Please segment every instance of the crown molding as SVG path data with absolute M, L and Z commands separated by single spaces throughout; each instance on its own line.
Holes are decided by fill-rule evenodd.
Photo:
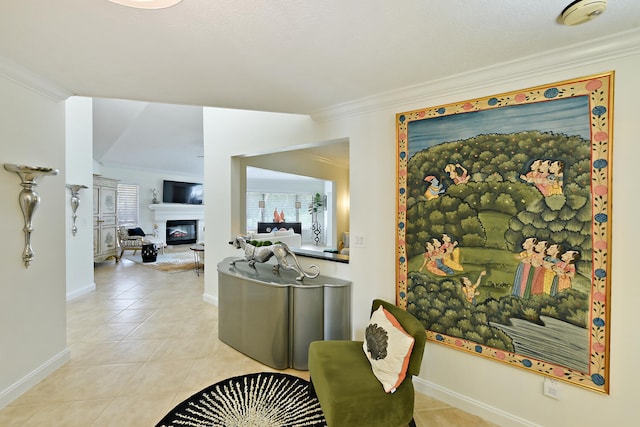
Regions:
M 6 58 L 0 56 L 0 76 L 17 84 L 25 88 L 35 92 L 57 102 L 63 101 L 74 94 L 67 90 L 51 82 L 22 66 Z
M 106 162 L 93 159 L 96 162 L 102 167 L 109 169 L 118 169 L 146 173 L 152 175 L 172 176 L 181 177 L 185 179 L 192 179 L 203 180 L 204 173 L 200 174 L 190 173 L 184 171 L 156 168 L 147 167 L 116 162 Z
M 629 31 L 536 54 L 449 76 L 351 101 L 316 111 L 310 115 L 315 121 L 324 122 L 343 119 L 392 108 L 406 109 L 407 104 L 426 102 L 431 99 L 443 96 L 460 95 L 491 86 L 514 82 L 550 73 L 567 71 L 577 67 L 610 61 L 640 54 L 640 28 Z M 611 71 L 607 68 L 600 71 Z

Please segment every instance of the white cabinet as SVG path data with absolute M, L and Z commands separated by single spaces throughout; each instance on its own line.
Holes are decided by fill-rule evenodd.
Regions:
M 118 258 L 117 237 L 117 180 L 94 175 L 93 196 L 93 231 L 94 253 L 94 262 L 101 262 L 111 257 L 115 258 L 116 262 L 120 259 Z

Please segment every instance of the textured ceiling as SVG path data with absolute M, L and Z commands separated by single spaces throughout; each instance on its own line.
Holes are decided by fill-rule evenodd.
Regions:
M 26 68 L 77 95 L 296 113 L 308 113 L 340 103 L 585 41 L 638 27 L 640 23 L 640 2 L 636 0 L 613 0 L 604 14 L 593 22 L 575 27 L 562 26 L 555 20 L 570 0 L 321 0 L 185 0 L 173 8 L 161 10 L 135 10 L 104 0 L 1 0 L 0 5 L 0 55 Z
M 296 113 L 313 113 L 342 103 L 516 59 L 638 28 L 640 24 L 640 0 L 612 0 L 602 17 L 584 25 L 569 27 L 557 24 L 557 17 L 570 0 L 322 0 L 184 0 L 176 6 L 165 10 L 135 10 L 104 0 L 1 0 L 0 5 L 0 60 L 27 70 L 69 93 L 84 96 L 199 106 L 209 106 Z M 104 139 L 95 151 L 105 153 L 110 150 Z M 148 111 L 138 111 L 136 106 L 129 108 L 142 119 Z M 115 129 L 107 128 L 112 137 L 117 136 Z M 118 117 L 104 120 L 118 122 Z
M 203 113 L 201 107 L 96 98 L 93 103 L 93 158 L 105 166 L 134 168 L 158 172 L 171 172 L 199 177 L 203 176 Z

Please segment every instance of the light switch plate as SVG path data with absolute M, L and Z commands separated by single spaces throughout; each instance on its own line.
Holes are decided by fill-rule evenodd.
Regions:
M 365 236 L 363 235 L 355 234 L 351 234 L 350 239 L 350 246 L 353 247 L 365 247 Z

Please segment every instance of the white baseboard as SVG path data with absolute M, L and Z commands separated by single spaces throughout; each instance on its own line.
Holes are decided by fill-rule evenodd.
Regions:
M 66 297 L 66 301 L 70 301 L 76 298 L 81 296 L 92 292 L 96 290 L 96 283 L 92 283 L 84 287 L 71 292 L 67 293 Z
M 210 295 L 205 293 L 204 295 L 203 293 L 203 301 L 213 305 L 218 306 L 218 299 L 216 296 Z
M 4 390 L 0 391 L 0 410 L 7 406 L 21 395 L 47 377 L 70 360 L 70 350 L 66 347 L 65 349 L 25 376 Z
M 539 425 L 506 412 L 500 409 L 491 406 L 435 384 L 418 377 L 413 376 L 413 380 L 414 386 L 416 391 L 444 402 L 450 405 L 467 412 L 504 427 L 540 427 Z

